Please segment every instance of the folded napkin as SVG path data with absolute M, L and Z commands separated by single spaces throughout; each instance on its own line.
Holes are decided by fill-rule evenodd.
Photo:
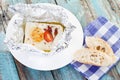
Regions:
M 106 67 L 101 67 L 89 65 L 80 63 L 76 61 L 72 62 L 71 65 L 78 71 L 82 74 L 89 80 L 98 80 L 113 67 L 120 59 L 120 29 L 113 24 L 114 23 L 109 22 L 106 18 L 102 17 L 97 18 L 95 21 L 94 21 L 90 23 L 87 27 L 84 28 L 84 36 L 96 36 L 100 37 L 109 43 L 111 47 L 113 50 L 113 51 L 117 57 L 117 59 L 116 63 L 110 66 Z

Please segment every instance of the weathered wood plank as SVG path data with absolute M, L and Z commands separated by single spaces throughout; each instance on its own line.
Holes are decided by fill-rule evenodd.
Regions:
M 37 3 L 39 2 L 44 3 L 48 2 L 49 3 L 57 3 L 57 4 L 62 6 L 66 8 L 72 12 L 79 20 L 81 22 L 82 26 L 86 26 L 89 22 L 93 21 L 96 17 L 100 16 L 104 16 L 108 18 L 110 20 L 118 25 L 120 25 L 119 18 L 120 20 L 119 13 L 120 6 L 119 3 L 120 5 L 120 0 L 115 0 L 115 3 L 114 0 L 84 0 L 55 0 L 56 1 L 50 0 L 25 0 L 27 1 L 23 0 L 8 0 L 9 5 L 10 4 L 14 4 L 20 2 L 25 3 L 25 2 L 29 3 L 33 2 L 31 3 Z M 69 66 L 63 68 L 58 70 L 52 71 L 52 75 L 53 74 L 55 79 L 58 80 L 76 80 L 80 79 L 82 80 L 82 78 L 80 74 L 76 72 L 73 72 L 76 70 L 71 70 L 73 69 Z M 21 80 L 26 80 L 30 78 L 32 79 L 30 80 L 36 80 L 40 79 L 38 77 L 39 75 L 34 76 L 36 75 L 34 74 L 42 74 L 41 76 L 46 73 L 42 72 L 41 72 L 27 68 L 22 65 L 16 61 L 20 77 L 21 77 Z M 116 70 L 115 68 L 102 78 L 102 80 L 118 80 L 120 72 L 119 66 L 120 68 L 120 63 L 116 66 Z M 52 80 L 53 79 L 51 74 L 50 72 L 46 72 L 47 76 L 48 74 L 52 77 L 50 79 Z M 66 77 L 72 74 L 75 74 L 71 76 L 73 77 L 68 78 Z M 43 79 L 44 80 L 46 79 L 47 80 L 46 76 L 44 76 Z M 82 12 L 84 12 L 84 15 L 82 15 Z M 30 75 L 29 73 L 30 71 Z M 114 2 L 111 2 L 112 1 Z M 81 9 L 82 8 L 84 9 Z M 119 73 L 116 73 L 117 72 Z M 116 77 L 118 78 L 115 78 Z
M 116 69 L 119 74 L 120 77 L 120 62 L 116 65 L 115 69 L 116 67 Z
M 116 5 L 115 3 L 109 2 L 109 0 L 108 1 L 106 0 L 102 1 L 104 0 L 97 1 L 99 0 L 96 1 L 92 0 L 86 0 L 86 2 L 91 6 L 89 7 L 93 7 L 93 10 L 92 11 L 96 12 L 94 14 L 98 15 L 95 17 L 102 16 L 103 16 L 110 20 L 112 22 L 119 26 L 120 26 L 120 22 L 118 14 L 118 10 L 117 7 L 113 6 L 113 4 Z M 113 2 L 114 2 L 114 1 L 113 0 Z M 111 4 L 112 4 L 112 5 L 111 6 Z
M 6 47 L 3 42 L 5 35 L 2 31 L 0 34 L 0 77 L 1 75 L 0 80 L 19 80 L 19 79 L 20 76 L 20 80 L 54 80 L 50 71 L 46 72 L 34 70 L 26 67 L 21 64 L 22 63 L 17 62 L 17 60 L 15 60 L 16 64 L 16 67 L 14 61 L 11 54 L 7 52 Z M 17 65 L 17 70 L 16 68 Z M 7 69 L 2 69 L 5 68 Z M 18 69 L 18 74 L 17 72 Z M 18 76 L 19 73 L 19 77 Z
M 2 20 L 0 20 L 0 80 L 19 80 L 19 78 L 16 67 L 14 61 L 13 57 L 12 56 L 9 52 L 8 51 L 7 53 L 8 49 L 4 42 L 5 34 L 4 32 Z
M 66 66 L 60 69 L 52 71 L 54 79 L 57 80 L 86 80 L 78 71 L 74 70 L 72 66 L 71 65 L 67 65 L 69 66 Z
M 26 70 L 23 70 L 23 65 L 20 63 L 15 59 L 14 59 L 16 66 L 16 67 L 18 71 L 18 73 L 20 80 L 27 80 L 26 76 L 24 71 Z
M 17 66 L 17 67 L 19 71 L 20 80 L 54 80 L 54 79 L 51 72 L 49 71 L 41 71 L 32 69 L 22 65 L 22 64 L 17 61 L 16 60 Z
M 53 76 L 55 79 L 56 80 L 85 80 L 85 78 L 81 76 L 81 74 L 75 70 L 73 69 L 74 68 L 69 65 L 65 67 L 57 70 L 52 71 L 53 75 Z M 56 4 L 57 4 L 61 6 L 62 6 L 70 11 L 77 17 L 79 21 L 82 21 L 82 19 L 84 15 L 83 13 L 85 12 L 82 12 L 82 8 L 79 0 L 56 0 Z
M 103 16 L 106 17 L 111 20 L 111 21 L 117 23 L 115 24 L 119 24 L 119 21 L 117 20 L 115 14 L 116 16 L 116 14 L 112 12 L 109 4 L 107 4 L 109 3 L 104 1 L 104 4 L 102 0 L 98 1 L 92 0 L 88 1 L 90 0 L 81 0 L 81 2 L 83 6 L 84 10 L 83 10 L 85 14 L 84 17 L 87 16 L 87 21 L 86 19 L 82 19 L 84 20 L 79 22 L 83 22 L 88 21 L 87 23 L 91 22 L 91 21 L 99 16 Z M 63 4 L 67 5 L 66 4 L 69 4 L 70 1 L 66 0 L 67 3 L 65 4 L 66 3 L 62 3 L 65 1 L 57 1 L 58 3 L 59 4 L 63 6 L 65 5 Z M 113 77 L 112 76 L 114 75 L 109 75 L 110 73 L 109 74 L 102 78 L 103 79 L 108 79 L 106 80 L 110 79 L 110 77 L 108 78 L 107 76 L 111 76 L 112 77 L 111 79 L 115 77 Z M 113 69 L 111 72 L 112 74 L 117 73 L 117 72 L 115 69 L 113 73 Z M 108 6 L 106 10 L 106 4 Z M 119 78 L 114 78 L 117 80 Z M 118 77 L 117 74 L 116 77 Z M 89 19 L 90 17 L 90 21 Z M 73 9 L 74 11 L 74 8 Z
M 5 0 L 8 5 L 13 5 L 17 3 L 26 3 L 28 1 L 24 0 Z
M 106 74 L 100 79 L 102 80 L 119 80 L 120 76 L 117 72 L 115 67 L 113 68 Z
M 21 80 L 54 80 L 52 75 L 50 71 L 45 71 L 47 72 L 42 71 L 34 70 L 24 66 L 15 59 L 16 67 L 17 65 L 18 72 L 20 79 Z M 31 3 L 32 1 L 31 0 L 27 0 L 24 2 L 19 0 L 19 1 L 16 0 L 13 2 L 9 4 L 15 4 L 19 2 L 26 3 Z M 49 0 L 49 2 L 53 2 L 52 0 L 51 1 Z M 44 1 L 40 0 L 40 2 L 42 2 Z M 44 2 L 48 2 L 47 0 Z M 33 3 L 37 3 L 35 2 L 33 1 Z
M 91 18 L 92 16 L 87 5 L 84 1 L 84 0 L 83 1 L 82 3 L 82 0 L 81 1 L 79 0 L 56 0 L 56 3 L 61 6 L 62 6 L 72 12 L 77 18 L 80 22 L 82 26 L 86 26 L 89 22 L 93 20 L 93 18 Z M 83 6 L 82 7 L 82 5 L 83 5 Z
M 2 53 L 4 52 L 0 52 L 0 80 L 19 80 L 19 78 L 16 67 L 15 66 L 13 58 L 11 54 L 7 52 L 5 53 L 6 52 Z
M 115 0 L 116 4 L 118 8 L 119 11 L 120 9 L 120 0 Z
M 94 16 L 95 18 L 99 16 L 103 16 L 108 18 L 110 20 L 118 25 L 119 25 L 119 22 L 117 18 L 116 20 L 116 14 L 117 13 L 113 13 L 111 8 L 109 4 L 107 3 L 109 2 L 105 2 L 105 0 L 104 1 L 104 3 L 100 1 L 102 1 L 103 0 L 98 1 L 92 0 L 88 1 L 90 0 L 86 0 L 87 4 L 89 4 L 90 9 L 89 7 L 89 9 L 93 12 L 93 11 L 95 12 L 91 14 L 96 15 L 98 16 Z M 114 75 L 114 74 L 118 74 L 117 71 L 117 69 L 116 71 L 114 67 L 109 73 L 110 74 L 105 74 L 107 75 L 103 76 L 102 80 L 114 80 L 112 79 L 117 80 L 118 80 L 119 76 L 118 75 Z M 118 19 L 119 17 L 120 16 L 117 16 Z M 111 4 L 112 4 L 112 3 L 111 2 Z M 114 70 L 113 71 L 113 69 L 114 69 Z
M 55 76 L 54 75 L 55 80 L 80 80 L 81 79 L 82 80 L 83 79 L 79 73 L 72 68 L 70 67 L 66 67 L 65 71 L 64 69 L 60 70 L 61 73 L 59 74 L 60 73 L 56 74 L 57 71 L 52 71 L 53 74 L 58 76 L 61 75 L 63 76 L 59 78 L 58 78 Z M 16 61 L 19 72 L 20 77 L 22 80 L 33 79 L 34 80 L 40 79 L 39 77 L 40 76 L 36 74 L 41 74 L 42 73 L 43 76 L 44 74 L 44 72 L 40 72 L 38 71 L 32 70 L 28 68 L 27 68 L 20 64 Z M 43 80 L 46 80 L 44 79 L 48 80 L 52 80 L 52 76 L 51 78 L 49 77 L 48 77 L 48 73 L 49 73 L 49 75 L 52 73 L 48 72 L 47 73 L 46 71 L 47 75 L 46 79 L 44 76 Z M 43 1 L 41 0 L 38 2 L 46 2 L 48 1 Z M 52 3 L 50 2 L 55 3 L 53 1 L 49 1 L 48 2 Z M 68 77 L 72 74 L 74 76 L 70 77 Z M 31 2 L 36 3 L 36 0 L 35 2 L 33 1 Z M 66 73 L 66 76 L 65 74 L 63 75 L 61 74 Z M 66 71 L 67 70 L 67 72 L 63 72 Z M 35 74 L 32 73 L 35 72 Z M 41 80 L 43 79 L 41 77 Z M 36 78 L 37 76 L 37 79 Z
M 8 49 L 4 42 L 5 34 L 4 24 L 3 20 L 1 6 L 0 8 L 1 12 L 0 17 L 0 52 L 4 52 L 8 51 Z
M 32 0 L 32 3 L 51 3 L 55 4 L 55 1 L 53 0 Z
M 115 11 L 116 7 L 110 5 L 112 4 L 117 5 L 115 3 L 111 3 L 106 1 L 107 0 L 102 1 L 104 0 L 98 0 L 100 1 L 96 0 L 97 1 L 93 0 L 86 0 L 86 3 L 89 4 L 90 9 L 89 7 L 90 11 L 92 11 L 92 14 L 95 18 L 99 16 L 103 16 L 107 18 L 111 21 L 117 25 L 119 25 L 119 19 L 117 18 L 120 18 L 117 13 L 118 13 L 116 9 Z M 109 71 L 109 73 L 104 76 L 103 77 L 101 80 L 118 80 L 120 76 L 119 75 L 116 69 L 115 70 L 115 66 L 113 69 Z M 112 7 L 114 7 L 114 11 L 115 10 L 113 13 Z
M 0 33 L 0 52 L 7 52 L 8 50 L 8 49 L 4 42 L 5 34 L 2 30 Z M 1 28 L 1 24 L 0 26 Z
M 3 32 L 4 31 L 3 28 L 2 16 L 1 15 L 3 14 L 0 14 L 0 32 Z

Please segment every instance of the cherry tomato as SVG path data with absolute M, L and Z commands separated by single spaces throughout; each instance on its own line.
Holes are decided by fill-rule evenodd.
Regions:
M 52 42 L 54 38 L 53 37 L 52 33 L 50 31 L 46 30 L 44 33 L 44 37 L 45 41 L 50 42 Z

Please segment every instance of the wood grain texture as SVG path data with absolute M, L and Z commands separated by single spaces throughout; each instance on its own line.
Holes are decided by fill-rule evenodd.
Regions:
M 6 52 L 2 53 L 4 52 L 0 52 L 0 80 L 19 80 L 19 78 L 15 65 L 12 55 L 10 53 Z
M 27 3 L 27 0 L 5 0 L 8 5 L 13 5 L 17 3 Z
M 50 71 L 45 71 L 47 72 L 42 71 L 34 70 L 24 66 L 15 59 L 14 58 L 17 68 L 20 79 L 21 80 L 54 80 Z M 20 2 L 21 3 L 32 3 L 30 2 L 35 3 L 37 2 L 29 0 L 23 1 L 25 0 L 21 1 L 23 0 L 16 1 L 18 0 L 12 2 L 8 5 L 11 5 L 12 3 L 12 5 Z M 49 0 L 49 2 L 53 3 L 55 3 L 51 0 L 52 1 Z M 41 0 L 40 2 L 43 2 L 44 0 L 43 1 Z M 44 2 L 48 2 L 47 0 Z
M 82 26 L 86 26 L 87 24 L 87 22 L 89 22 L 86 18 L 88 17 L 84 15 L 87 14 L 84 10 L 84 8 L 81 4 L 80 0 L 56 0 L 56 3 L 61 6 L 67 9 L 75 15 L 76 17 L 80 22 Z M 87 18 L 90 19 L 92 18 Z
M 0 21 L 0 80 L 19 80 L 19 78 L 16 67 L 14 61 L 13 57 L 12 57 L 11 53 L 7 52 L 8 50 L 8 49 L 4 42 L 5 35 L 3 27 L 4 27 L 2 23 L 1 25 L 2 21 L 1 19 Z
M 62 69 L 52 71 L 54 79 L 57 80 L 85 80 L 85 78 L 81 76 L 81 74 L 73 69 L 69 64 L 68 66 L 61 68 Z M 80 22 L 83 16 L 84 16 L 84 12 L 82 12 L 82 8 L 80 4 L 80 1 L 78 0 L 56 0 L 56 2 L 55 0 L 56 4 L 61 6 L 67 9 L 72 12 L 76 17 L 77 15 L 77 17 Z
M 54 79 L 51 72 L 49 71 L 41 71 L 32 69 L 25 66 L 24 66 L 16 60 L 15 61 L 17 64 L 17 68 L 19 72 L 18 75 L 19 73 L 20 80 L 54 80 Z
M 56 71 L 52 71 L 52 73 L 51 75 L 51 72 L 50 71 L 46 72 L 39 71 L 33 70 L 24 66 L 17 61 L 15 59 L 16 64 L 19 74 L 21 80 L 53 80 L 53 78 L 54 76 L 54 78 L 56 80 L 63 80 L 61 79 L 66 80 L 79 80 L 79 79 L 83 80 L 83 77 L 76 71 L 72 68 L 68 67 L 65 67 L 65 70 L 64 69 L 63 67 L 60 71 L 61 73 L 56 74 L 57 70 Z M 31 2 L 33 3 L 40 2 L 45 3 L 43 2 L 55 3 L 57 3 L 52 0 L 50 1 L 51 0 L 46 1 L 48 0 L 44 1 L 45 0 L 35 1 L 35 0 Z M 55 75 L 59 76 L 59 79 L 55 77 Z M 66 71 L 67 68 L 67 72 L 64 73 L 66 74 L 62 74 L 65 72 L 63 71 Z M 69 77 L 72 73 L 73 76 Z M 16 2 L 12 3 L 10 4 L 15 4 Z M 53 76 L 52 78 L 52 74 L 53 74 Z M 60 77 L 61 74 L 62 77 Z M 77 9 L 77 7 L 75 8 Z M 77 12 L 77 10 L 75 11 Z M 77 72 L 77 76 L 76 74 Z
M 54 70 L 52 71 L 54 79 L 57 80 L 86 80 L 78 71 L 74 70 L 72 66 L 71 65 L 67 65 L 69 66 L 66 66 L 60 69 L 56 70 Z
M 120 20 L 118 18 L 120 17 L 117 15 L 118 14 L 114 12 L 112 7 L 114 7 L 110 4 L 115 4 L 106 0 L 103 1 L 103 0 L 98 1 L 90 0 L 91 6 L 93 6 L 97 16 L 103 16 L 110 20 L 112 22 L 116 25 L 119 26 L 120 24 Z M 117 8 L 113 8 L 116 9 L 117 11 Z
M 72 12 L 78 19 L 83 27 L 88 26 L 86 25 L 95 19 L 99 16 L 103 16 L 110 20 L 112 22 L 116 24 L 114 25 L 120 26 L 120 0 L 6 0 L 7 5 L 9 5 L 19 3 L 40 3 L 51 3 L 56 4 L 62 6 Z M 5 80 L 14 80 L 13 78 L 14 76 L 15 80 L 19 80 L 19 78 L 20 76 L 20 80 L 86 80 L 86 79 L 69 65 L 57 70 L 49 71 L 46 72 L 42 71 L 34 70 L 24 66 L 17 61 L 15 59 L 15 61 L 17 68 L 16 70 L 14 63 L 14 62 L 10 54 L 9 53 L 9 60 L 8 62 L 10 62 L 8 65 L 8 69 L 5 69 L 5 71 L 1 70 L 3 67 L 4 66 L 6 67 L 6 64 L 0 62 L 0 79 Z M 100 79 L 103 80 L 119 80 L 120 76 L 120 61 L 117 65 L 104 76 Z M 6 17 L 7 14 L 5 12 L 4 15 L 2 14 L 2 18 L 5 15 L 6 16 L 1 20 L 5 21 L 3 23 L 3 25 L 1 21 L 0 27 L 5 27 L 8 22 L 8 17 Z M 1 59 L 6 63 L 8 63 L 5 60 L 6 58 L 3 60 L 2 58 L 5 57 L 7 57 L 8 55 L 2 55 L 0 58 Z M 12 74 L 13 75 L 9 75 L 10 79 L 6 78 L 6 75 L 10 74 L 11 72 Z M 13 67 L 9 66 L 10 63 L 11 63 L 12 66 Z M 2 28 L 0 28 L 0 30 L 5 30 Z M 17 75 L 17 71 L 18 69 L 18 73 Z M 10 72 L 4 72 L 6 71 L 8 71 Z M 1 46 L 0 48 L 3 49 Z M 5 9 L 4 7 L 3 9 Z M 18 76 L 19 74 L 19 77 Z
M 55 1 L 53 0 L 32 0 L 32 3 L 50 3 L 55 4 Z
M 1 17 L 2 17 L 0 13 L 0 32 L 1 32 L 5 31 L 3 29 L 3 25 Z
M 2 30 L 0 33 L 0 52 L 8 52 L 8 49 L 4 42 L 5 34 Z M 0 27 L 1 27 L 1 26 L 0 25 Z
M 96 18 L 99 16 L 104 16 L 105 17 L 115 24 L 115 25 L 120 26 L 120 22 L 119 24 L 120 21 L 119 19 L 120 17 L 118 15 L 119 11 L 118 13 L 118 9 L 116 5 L 114 0 L 113 1 L 111 0 L 112 1 L 108 0 L 109 1 L 105 0 L 104 1 L 102 0 L 97 1 L 99 0 L 94 1 L 96 0 L 86 0 L 86 3 L 89 4 L 90 9 L 89 7 L 90 11 L 93 11 L 91 13 L 95 19 Z M 111 69 L 108 73 L 109 74 L 104 75 L 102 79 L 100 80 L 118 80 L 120 77 L 118 71 L 117 73 L 118 69 L 118 66 L 120 67 L 119 65 L 118 65 L 115 66 L 115 67 Z M 116 66 L 117 66 L 117 70 L 116 67 Z

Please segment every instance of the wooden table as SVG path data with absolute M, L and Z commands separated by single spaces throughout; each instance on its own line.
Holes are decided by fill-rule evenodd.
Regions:
M 87 80 L 80 73 L 75 70 L 69 65 L 66 66 L 60 69 L 51 71 L 42 71 L 34 70 L 24 66 L 25 65 L 20 64 L 19 62 L 15 60 L 6 47 L 4 43 L 2 43 L 5 36 L 5 31 L 7 24 L 10 19 L 11 18 L 9 12 L 8 14 L 6 9 L 8 5 L 19 3 L 19 2 L 24 3 L 53 3 L 64 7 L 72 12 L 78 19 L 83 27 L 84 27 L 89 23 L 95 19 L 99 16 L 103 16 L 110 20 L 110 21 L 114 23 L 118 26 L 120 26 L 120 0 L 7 0 L 3 0 L 3 1 L 0 7 L 0 28 L 0 80 Z M 107 74 L 103 76 L 101 80 L 120 80 L 120 61 L 116 66 L 111 69 Z M 83 13 L 85 14 L 81 16 L 81 13 Z

